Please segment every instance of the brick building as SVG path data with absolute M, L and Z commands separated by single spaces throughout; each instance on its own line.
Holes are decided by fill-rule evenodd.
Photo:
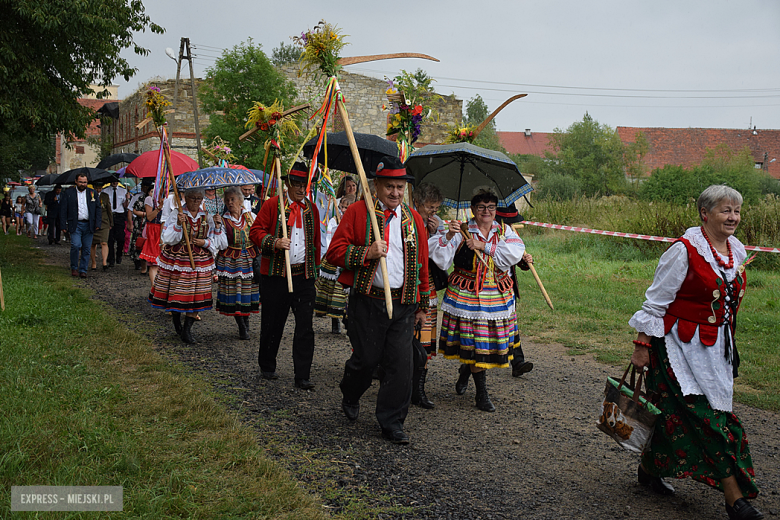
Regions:
M 78 139 L 61 133 L 56 136 L 55 143 L 55 155 L 56 173 L 62 173 L 68 170 L 85 166 L 94 167 L 99 161 L 99 145 L 88 142 L 93 139 L 97 141 L 101 134 L 101 125 L 99 119 L 95 119 L 87 128 L 85 139 Z M 106 88 L 110 94 L 108 98 L 98 99 L 93 96 L 78 99 L 79 104 L 91 108 L 97 113 L 107 102 L 118 99 L 118 87 L 114 85 Z M 92 85 L 95 90 L 104 88 Z

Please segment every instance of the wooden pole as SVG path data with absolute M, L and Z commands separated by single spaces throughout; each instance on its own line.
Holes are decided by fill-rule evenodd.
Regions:
M 532 274 L 534 277 L 541 291 L 546 302 L 552 311 L 554 307 L 549 296 L 538 275 L 533 264 L 529 263 L 528 265 Z M 517 229 L 524 227 L 522 224 L 515 224 L 511 226 L 517 233 Z
M 169 148 L 163 145 L 163 149 L 168 168 L 170 182 L 174 191 L 174 197 L 179 213 L 183 214 L 181 202 L 173 171 Z M 186 246 L 192 269 L 195 270 L 195 265 L 187 227 L 183 224 L 182 229 L 184 236 Z M 163 129 L 159 129 L 162 138 Z
M 3 288 L 2 283 L 2 277 L 0 273 L 0 310 L 4 311 L 5 309 L 5 305 Z
M 339 112 L 341 116 L 345 131 L 363 189 L 364 198 L 370 219 L 375 239 L 379 240 L 382 236 L 380 232 L 376 215 L 372 196 L 368 187 L 368 181 L 362 163 L 348 116 L 348 114 L 340 97 L 337 97 L 336 101 Z M 384 289 L 385 299 L 388 317 L 392 319 L 393 309 L 391 290 L 389 283 L 389 276 L 387 266 L 387 261 L 385 257 L 379 257 L 380 266 L 384 284 Z M 338 91 L 338 84 L 335 89 Z
M 284 192 L 282 184 L 281 171 L 281 163 L 279 158 L 274 153 L 272 167 L 275 172 L 277 178 L 278 190 L 278 198 L 280 221 L 280 225 L 282 232 L 282 238 L 287 239 L 287 223 L 285 219 L 284 202 Z M 284 249 L 287 284 L 289 293 L 293 293 L 293 285 L 291 267 L 290 253 L 289 249 Z
M 460 232 L 464 239 L 467 240 L 471 238 L 471 236 L 468 230 L 468 225 L 465 221 L 464 223 L 462 223 L 460 228 Z M 482 254 L 479 250 L 474 250 L 475 254 L 485 267 L 489 267 L 488 263 L 484 258 Z

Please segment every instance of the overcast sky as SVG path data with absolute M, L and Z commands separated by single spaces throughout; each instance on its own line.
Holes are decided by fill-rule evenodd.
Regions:
M 512 94 L 528 93 L 528 97 L 514 102 L 496 118 L 498 129 L 508 131 L 565 129 L 588 111 L 597 121 L 611 126 L 747 128 L 751 123 L 759 128 L 780 128 L 780 3 L 776 0 L 639 1 L 519 0 L 380 2 L 369 0 L 287 0 L 277 1 L 237 0 L 172 2 L 167 0 L 143 0 L 150 18 L 167 29 L 165 34 L 138 33 L 136 42 L 152 51 L 148 57 L 125 54 L 139 71 L 130 82 L 117 81 L 123 98 L 154 76 L 175 77 L 176 63 L 165 55 L 166 46 L 178 52 L 180 37 L 188 37 L 196 48 L 195 75 L 201 78 L 222 50 L 252 38 L 270 55 L 273 48 L 324 19 L 339 26 L 350 42 L 341 55 L 350 56 L 397 52 L 423 52 L 442 60 L 438 63 L 422 60 L 391 60 L 351 66 L 346 70 L 382 78 L 421 67 L 437 80 L 435 90 L 467 100 L 479 93 L 492 111 Z

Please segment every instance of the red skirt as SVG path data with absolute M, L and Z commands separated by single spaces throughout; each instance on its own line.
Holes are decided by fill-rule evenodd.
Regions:
M 159 224 L 148 222 L 146 226 L 146 240 L 144 243 L 142 251 L 139 257 L 143 260 L 146 260 L 148 265 L 157 265 L 157 259 L 161 250 L 160 246 L 161 224 Z

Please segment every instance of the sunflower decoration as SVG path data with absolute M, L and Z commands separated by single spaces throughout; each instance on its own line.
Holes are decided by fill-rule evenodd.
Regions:
M 338 64 L 340 52 L 347 44 L 338 27 L 322 20 L 312 29 L 292 38 L 294 43 L 302 47 L 303 51 L 300 58 L 300 74 L 307 73 L 318 68 L 326 77 L 335 77 L 342 67 Z
M 265 143 L 266 149 L 271 146 L 279 150 L 279 155 L 286 155 L 284 151 L 285 143 L 299 133 L 299 128 L 293 119 L 289 116 L 284 116 L 284 109 L 281 103 L 276 99 L 272 105 L 266 106 L 259 102 L 255 102 L 253 106 L 248 112 L 248 120 L 246 124 L 246 128 L 256 127 L 258 130 L 257 134 L 265 137 Z
M 472 125 L 467 125 L 460 127 L 456 125 L 455 127 L 449 129 L 445 141 L 446 144 L 452 144 L 465 142 L 466 143 L 473 143 L 477 136 L 476 126 Z
M 166 124 L 166 118 L 165 114 L 169 111 L 164 110 L 167 107 L 172 105 L 161 92 L 159 87 L 153 86 L 149 86 L 146 95 L 145 104 L 148 111 L 148 115 L 157 127 L 160 127 Z
M 219 166 L 226 163 L 228 164 L 236 162 L 236 157 L 232 154 L 232 150 L 228 145 L 221 137 L 217 136 L 212 140 L 211 144 L 204 149 L 211 160 L 213 161 L 215 166 Z

